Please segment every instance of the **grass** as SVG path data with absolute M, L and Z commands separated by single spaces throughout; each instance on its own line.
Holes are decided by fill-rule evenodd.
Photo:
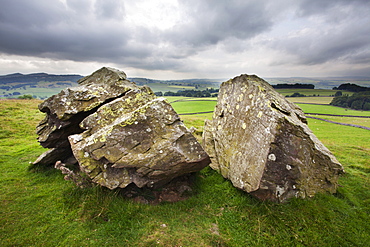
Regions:
M 44 151 L 35 140 L 35 126 L 43 116 L 37 109 L 37 104 L 41 101 L 31 100 L 1 100 L 0 105 L 0 125 L 1 129 L 0 158 L 1 167 L 0 180 L 1 217 L 0 222 L 0 246 L 7 246 L 366 246 L 370 241 L 370 226 L 369 222 L 370 206 L 370 152 L 369 131 L 350 127 L 335 125 L 320 121 L 309 119 L 309 126 L 323 143 L 333 152 L 345 168 L 346 174 L 340 178 L 341 186 L 335 195 L 321 194 L 311 199 L 305 200 L 295 199 L 284 205 L 262 202 L 233 187 L 230 183 L 208 167 L 197 174 L 192 195 L 188 200 L 175 203 L 162 203 L 155 206 L 138 204 L 122 197 L 119 192 L 97 187 L 85 189 L 76 188 L 71 182 L 64 181 L 59 171 L 50 167 L 31 169 L 29 163 Z M 201 116 L 181 116 L 185 123 L 202 129 L 204 118 L 210 118 L 212 114 L 205 114 Z M 189 108 L 181 104 L 174 107 Z M 199 106 L 199 100 L 192 103 Z
M 334 95 L 336 91 L 335 90 L 327 89 L 278 89 L 275 91 L 277 91 L 284 96 L 291 95 L 296 92 L 298 92 L 307 96 L 332 96 Z M 354 93 L 346 91 L 342 91 L 343 95 L 344 94 L 352 95 Z
M 300 106 L 305 113 L 316 113 L 325 114 L 344 115 L 364 116 L 370 116 L 370 111 L 361 111 L 348 109 L 329 105 L 317 105 L 299 104 L 299 103 L 296 105 Z
M 147 85 L 155 92 L 162 91 L 163 93 L 166 92 L 170 91 L 173 92 L 177 92 L 178 90 L 195 89 L 195 87 L 189 86 L 180 86 L 172 85 L 161 83 L 151 83 Z
M 313 115 L 309 115 L 311 116 L 320 118 L 336 122 L 348 124 L 360 125 L 362 126 L 369 127 L 370 129 L 370 118 L 362 118 L 350 117 L 352 118 L 344 117 L 335 117 L 331 116 Z
M 177 112 L 178 113 L 180 114 L 185 113 L 192 113 L 209 111 L 213 111 L 214 108 L 217 103 L 217 101 L 203 100 L 192 100 L 190 101 L 180 101 L 172 103 L 172 105 Z
M 291 98 L 286 98 L 290 101 L 294 103 L 303 103 L 320 104 L 330 104 L 332 100 L 335 97 L 289 97 Z

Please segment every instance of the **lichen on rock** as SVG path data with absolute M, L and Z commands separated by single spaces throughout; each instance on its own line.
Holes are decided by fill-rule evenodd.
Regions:
M 77 160 L 80 170 L 85 173 L 93 182 L 112 189 L 119 187 L 124 188 L 130 184 L 134 184 L 139 187 L 157 187 L 165 184 L 177 177 L 200 170 L 210 163 L 209 157 L 195 138 L 182 122 L 170 104 L 163 98 L 157 98 L 149 87 L 139 87 L 126 79 L 125 73 L 111 68 L 102 68 L 91 75 L 81 79 L 79 87 L 65 89 L 57 95 L 51 97 L 39 105 L 40 110 L 46 113 L 46 118 L 37 126 L 38 139 L 42 146 L 53 149 L 53 153 L 59 153 L 55 160 L 50 160 L 50 152 L 42 156 L 49 157 L 47 162 L 54 163 L 61 158 L 59 150 L 69 150 L 68 157 L 72 156 Z M 41 157 L 36 164 L 45 164 Z
M 222 83 L 212 120 L 206 121 L 203 136 L 203 146 L 211 158 L 211 167 L 219 172 L 226 178 L 230 179 L 234 186 L 252 194 L 260 199 L 283 202 L 293 197 L 310 197 L 319 192 L 335 192 L 338 184 L 338 175 L 343 172 L 342 166 L 331 153 L 316 137 L 308 127 L 304 114 L 300 108 L 287 100 L 273 89 L 267 82 L 254 75 L 242 75 Z

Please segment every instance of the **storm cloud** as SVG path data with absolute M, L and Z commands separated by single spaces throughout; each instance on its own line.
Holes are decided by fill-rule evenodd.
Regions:
M 177 76 L 194 77 L 214 77 L 223 78 L 242 73 L 257 73 L 266 76 L 295 76 L 352 75 L 358 73 L 362 75 L 370 75 L 370 2 L 366 0 L 340 0 L 336 1 L 308 0 L 285 0 L 281 1 L 235 0 L 228 1 L 214 0 L 153 1 L 145 0 L 128 1 L 110 0 L 3 0 L 0 10 L 0 74 L 22 72 L 22 65 L 29 60 L 35 60 L 29 68 L 23 66 L 25 70 L 56 72 L 62 66 L 70 67 L 68 71 L 79 73 L 85 73 L 84 67 L 98 66 L 108 64 L 123 69 L 127 68 L 135 75 L 144 75 L 148 77 L 155 71 L 157 77 Z

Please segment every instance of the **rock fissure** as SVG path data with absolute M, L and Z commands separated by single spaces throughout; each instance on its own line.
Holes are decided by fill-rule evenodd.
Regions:
M 221 84 L 218 100 L 212 120 L 206 120 L 203 135 L 203 146 L 210 156 L 211 160 L 210 166 L 232 182 L 234 186 L 250 193 L 260 199 L 278 202 L 284 202 L 293 197 L 313 197 L 316 193 L 325 192 L 335 193 L 338 183 L 338 177 L 343 171 L 343 167 L 330 152 L 317 138 L 308 127 L 306 119 L 302 110 L 279 94 L 266 82 L 256 76 L 242 75 Z
M 41 103 L 39 109 L 46 113 L 46 118 L 42 120 L 37 128 L 38 138 L 42 145 L 51 149 L 41 156 L 34 164 L 54 163 L 58 160 L 64 161 L 63 154 L 74 157 L 77 162 L 81 172 L 85 173 L 93 182 L 112 189 L 119 188 L 124 188 L 133 183 L 139 188 L 148 187 L 153 188 L 161 186 L 180 176 L 200 170 L 210 163 L 210 159 L 196 139 L 184 125 L 170 104 L 163 98 L 157 98 L 148 86 L 140 87 L 127 80 L 124 72 L 109 68 L 103 68 L 79 81 L 80 86 L 66 89 Z M 49 158 L 54 154 L 58 154 L 56 159 Z M 194 151 L 197 155 L 188 155 Z
M 290 112 L 286 111 L 285 111 L 277 106 L 275 103 L 271 103 L 271 107 L 274 109 L 275 109 L 288 116 L 292 115 L 291 114 Z

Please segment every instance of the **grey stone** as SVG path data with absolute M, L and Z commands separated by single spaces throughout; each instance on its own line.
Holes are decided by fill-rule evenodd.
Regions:
M 170 104 L 163 98 L 155 98 L 154 94 L 145 87 L 141 90 L 134 91 L 103 106 L 95 113 L 89 116 L 81 122 L 80 127 L 87 130 L 80 134 L 71 135 L 69 138 L 73 152 L 80 165 L 81 169 L 90 176 L 93 181 L 111 189 L 118 187 L 123 188 L 132 183 L 140 187 L 155 187 L 160 186 L 181 175 L 198 171 L 208 165 L 210 161 L 208 156 L 192 134 L 184 125 Z
M 111 68 L 104 67 L 89 76 L 83 78 L 78 81 L 81 86 L 69 88 L 62 90 L 59 94 L 51 96 L 39 105 L 40 111 L 47 113 L 45 118 L 37 127 L 38 140 L 42 146 L 48 148 L 65 147 L 69 147 L 68 136 L 71 134 L 81 133 L 83 131 L 79 127 L 79 123 L 86 117 L 95 111 L 100 106 L 123 95 L 127 92 L 137 87 L 135 84 L 125 79 L 127 77 L 124 73 Z
M 49 165 L 53 166 L 56 162 L 61 160 L 65 163 L 70 164 L 75 164 L 76 162 L 73 156 L 72 152 L 70 148 L 53 148 L 49 149 L 38 157 L 37 160 L 32 163 L 34 165 L 49 166 Z
M 222 83 L 212 120 L 206 121 L 203 136 L 203 145 L 211 160 L 211 167 L 218 171 L 236 187 L 250 193 L 260 199 L 278 202 L 283 202 L 293 197 L 305 198 L 314 196 L 317 192 L 327 192 L 334 193 L 338 185 L 338 177 L 343 171 L 343 167 L 332 154 L 317 138 L 308 127 L 304 114 L 300 108 L 287 100 L 273 89 L 267 82 L 254 75 L 242 75 Z
M 170 104 L 163 98 L 157 98 L 149 87 L 139 87 L 126 79 L 125 73 L 111 68 L 102 68 L 91 75 L 81 79 L 79 87 L 69 88 L 51 97 L 40 104 L 39 109 L 47 114 L 37 127 L 38 139 L 41 145 L 52 149 L 43 155 L 49 158 L 39 157 L 47 163 L 51 160 L 55 162 L 60 160 L 65 163 L 77 160 L 81 172 L 85 173 L 94 182 L 111 189 L 119 187 L 124 188 L 130 184 L 134 184 L 139 187 L 159 187 L 182 175 L 198 171 L 210 163 L 209 157 L 195 138 L 182 122 Z M 62 158 L 63 152 L 70 155 Z

